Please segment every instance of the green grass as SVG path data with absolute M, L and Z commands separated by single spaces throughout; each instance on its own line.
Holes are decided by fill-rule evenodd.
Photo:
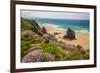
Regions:
M 85 54 L 83 55 L 84 59 L 89 59 L 90 57 L 90 50 L 87 50 Z
M 26 36 L 22 33 L 25 32 L 26 32 L 26 29 L 25 31 L 22 31 L 21 36 L 21 57 L 23 57 L 28 53 L 28 49 L 29 51 L 31 47 L 33 47 L 34 44 L 38 44 L 43 42 L 43 37 L 39 36 L 34 36 L 37 35 L 33 32 L 32 34 L 34 35 L 31 37 L 24 37 Z M 28 31 L 29 31 L 28 29 L 27 32 Z
M 89 59 L 90 54 L 89 56 L 89 50 L 85 52 L 87 53 L 83 54 L 80 52 L 82 51 L 76 50 L 71 51 L 73 50 L 65 50 L 68 52 L 65 58 L 65 60 L 80 60 Z
M 75 51 L 68 51 L 68 53 L 65 60 L 79 60 L 83 59 L 83 56 L 81 52 L 77 50 L 78 51 L 73 50 Z
M 65 48 L 63 45 L 62 47 L 60 42 L 60 44 L 56 44 L 58 43 L 54 36 L 49 34 L 50 36 L 50 41 L 51 42 L 47 43 L 42 42 L 44 41 L 43 37 L 39 36 L 40 33 L 42 34 L 44 32 L 45 34 L 46 30 L 47 29 L 40 29 L 40 28 L 35 22 L 34 25 L 34 33 L 32 30 L 33 25 L 31 24 L 33 24 L 31 20 L 25 19 L 23 19 L 22 22 L 22 24 L 21 24 L 23 28 L 22 29 L 24 30 L 21 30 L 21 57 L 23 57 L 27 54 L 31 47 L 33 47 L 38 44 L 41 48 L 41 51 L 42 49 L 45 55 L 44 60 L 46 61 L 50 61 L 50 59 L 48 59 L 48 55 L 51 54 L 55 56 L 55 61 L 59 61 L 70 60 L 78 60 L 89 59 L 90 57 L 90 52 L 88 49 L 85 54 L 82 54 L 81 51 L 77 50 L 72 50 L 68 48 Z M 30 34 L 25 33 L 27 32 Z M 38 36 L 36 36 L 37 34 Z M 77 49 L 76 47 L 75 49 Z
M 22 40 L 21 43 L 21 53 L 22 57 L 26 55 L 27 54 L 29 49 L 32 47 L 33 47 L 34 44 L 40 44 L 41 50 L 43 50 L 44 54 L 46 54 L 44 57 L 44 61 L 52 61 L 49 59 L 48 58 L 46 55 L 51 54 L 55 56 L 55 61 L 61 61 L 74 60 L 78 60 L 89 59 L 89 51 L 88 51 L 84 54 L 83 54 L 78 50 L 72 50 L 74 51 L 67 49 L 69 50 L 64 50 L 63 48 L 56 44 L 52 43 L 45 43 L 43 42 L 43 38 L 35 38 L 37 39 L 27 40 L 29 41 Z
M 52 43 L 45 44 L 47 43 L 42 43 L 41 45 L 42 47 L 42 51 L 43 49 L 44 53 L 48 53 L 54 55 L 55 56 L 55 60 L 62 60 L 62 58 L 66 55 L 64 51 L 65 50 L 60 49 L 62 48 L 57 45 Z
M 26 41 L 21 41 L 21 57 L 24 57 L 27 53 L 28 50 L 32 47 L 30 42 Z
M 32 22 L 30 21 L 32 20 L 24 19 L 22 21 L 23 28 L 26 30 L 30 29 L 32 26 Z

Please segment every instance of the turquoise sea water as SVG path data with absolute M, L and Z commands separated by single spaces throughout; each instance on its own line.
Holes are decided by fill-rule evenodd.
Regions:
M 64 29 L 67 30 L 69 28 L 77 32 L 89 32 L 89 20 L 75 20 L 67 19 L 61 20 L 63 19 L 34 19 L 41 25 L 47 25 L 55 27 L 60 29 Z

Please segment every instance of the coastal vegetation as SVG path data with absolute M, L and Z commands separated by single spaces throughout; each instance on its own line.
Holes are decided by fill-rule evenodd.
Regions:
M 78 60 L 89 59 L 89 51 L 90 53 L 89 49 L 84 49 L 81 45 L 77 45 L 66 43 L 68 44 L 64 43 L 66 42 L 60 41 L 56 38 L 56 35 L 60 35 L 60 33 L 58 32 L 53 33 L 55 34 L 50 34 L 46 28 L 45 27 L 41 27 L 35 20 L 25 19 L 21 18 L 21 62 L 40 62 L 55 61 L 61 61 L 74 60 Z M 67 40 L 71 41 L 77 39 L 76 34 L 75 36 L 75 31 L 73 31 L 73 30 L 69 28 L 66 32 L 65 36 L 64 34 L 63 36 L 63 40 L 67 41 L 65 40 Z M 44 36 L 47 38 L 45 38 L 43 37 L 45 34 L 49 36 L 49 37 Z M 49 40 L 49 42 L 45 42 L 46 39 L 46 41 Z

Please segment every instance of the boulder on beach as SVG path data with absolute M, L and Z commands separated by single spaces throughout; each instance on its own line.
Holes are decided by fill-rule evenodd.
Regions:
M 76 39 L 75 34 L 75 32 L 71 29 L 69 27 L 64 37 L 64 39 L 67 39 L 72 40 Z

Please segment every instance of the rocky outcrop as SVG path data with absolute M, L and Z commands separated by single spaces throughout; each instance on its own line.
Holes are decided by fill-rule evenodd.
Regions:
M 41 36 L 44 34 L 41 28 L 35 20 L 32 20 L 32 28 L 31 28 L 33 32 L 34 32 Z
M 75 32 L 71 29 L 69 27 L 64 37 L 64 39 L 67 39 L 72 40 L 76 39 L 75 34 Z
M 21 29 L 26 30 L 31 30 L 41 36 L 43 35 L 42 29 L 41 28 L 35 20 L 33 20 L 25 19 L 21 18 Z

